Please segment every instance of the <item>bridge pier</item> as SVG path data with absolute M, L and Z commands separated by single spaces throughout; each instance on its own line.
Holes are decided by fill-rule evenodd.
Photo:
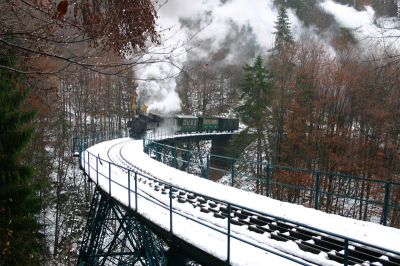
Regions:
M 218 181 L 225 173 L 223 171 L 228 171 L 231 167 L 231 161 L 223 157 L 225 156 L 229 156 L 227 149 L 227 147 L 229 147 L 231 139 L 230 137 L 226 137 L 222 138 L 216 138 L 212 139 L 211 148 L 210 155 L 211 153 L 209 165 L 212 169 L 216 169 L 223 170 L 221 171 L 209 170 L 209 178 L 214 181 Z
M 229 144 L 230 142 L 230 138 L 225 137 L 223 138 L 216 138 L 212 139 L 211 144 L 211 154 L 222 155 L 222 156 L 226 155 L 226 148 Z
M 78 261 L 78 265 L 142 265 L 161 266 L 166 264 L 166 258 L 164 248 L 166 244 L 164 241 L 152 232 L 144 225 L 135 219 L 134 215 L 127 211 L 116 202 L 107 194 L 103 192 L 96 187 L 92 199 L 89 215 L 83 237 L 79 253 Z
M 207 179 L 210 179 L 216 181 L 222 177 L 226 171 L 232 168 L 232 161 L 223 156 L 227 156 L 229 151 L 227 149 L 231 143 L 232 135 L 195 135 L 193 136 L 187 136 L 175 139 L 167 139 L 158 141 L 162 145 L 166 145 L 167 147 L 158 146 L 151 143 L 147 145 L 147 149 L 152 149 L 152 151 L 156 153 L 155 159 L 161 161 L 170 166 L 180 169 L 180 170 L 189 172 L 190 167 L 188 162 L 190 162 L 192 157 L 197 157 L 198 162 L 194 162 L 200 166 L 201 173 L 197 173 Z M 200 141 L 211 140 L 211 150 L 207 152 L 201 148 Z M 196 156 L 191 156 L 192 152 Z M 214 170 L 210 170 L 211 166 Z

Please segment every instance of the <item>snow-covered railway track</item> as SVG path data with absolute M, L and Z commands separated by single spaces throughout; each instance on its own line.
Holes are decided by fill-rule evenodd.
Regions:
M 232 207 L 230 214 L 232 224 L 241 228 L 245 228 L 253 234 L 262 235 L 272 240 L 280 242 L 293 241 L 303 252 L 316 254 L 320 256 L 324 256 L 327 261 L 337 262 L 341 264 L 345 263 L 345 254 L 348 253 L 348 265 L 377 265 L 400 266 L 400 257 L 382 250 L 365 247 L 356 244 L 350 245 L 348 250 L 345 250 L 345 240 L 324 234 L 274 218 L 240 208 Z M 124 141 L 111 146 L 107 152 L 107 155 L 112 162 L 125 168 L 142 174 L 151 178 L 141 177 L 138 181 L 152 188 L 155 194 L 141 189 L 140 192 L 151 198 L 166 207 L 168 206 L 160 200 L 160 196 L 168 197 L 170 193 L 170 187 L 144 169 L 132 164 L 123 155 L 122 150 L 124 146 L 128 141 Z M 181 204 L 191 204 L 196 211 L 211 215 L 216 219 L 227 219 L 228 215 L 228 208 L 227 204 L 220 201 L 195 194 L 182 189 L 172 188 L 171 197 Z M 281 250 L 278 244 L 275 249 L 288 253 L 288 250 Z M 318 262 L 308 259 L 311 263 L 318 263 Z M 193 215 L 185 211 L 185 215 Z M 181 211 L 178 207 L 177 212 Z
M 146 176 L 149 176 L 155 180 L 159 179 L 144 169 L 136 165 L 131 164 L 124 156 L 122 153 L 122 150 L 125 144 L 126 143 L 130 141 L 128 140 L 123 142 L 122 142 L 112 145 L 108 151 L 107 150 L 107 155 L 110 161 L 114 163 L 132 171 L 137 172 Z
M 126 172 L 129 170 L 141 174 L 139 178 L 138 177 L 138 182 L 140 182 L 151 187 L 152 187 L 155 180 L 162 181 L 157 178 L 148 172 L 141 168 L 131 164 L 125 159 L 122 153 L 122 149 L 127 141 L 115 144 L 110 147 L 107 152 L 107 156 L 110 161 L 117 165 L 123 166 L 122 171 Z M 152 200 L 165 207 L 168 207 L 165 203 L 155 197 L 150 193 L 142 189 L 138 188 L 139 192 L 146 195 L 146 196 L 151 198 Z M 159 186 L 155 185 L 155 190 L 157 191 Z M 151 177 L 151 180 L 148 178 L 147 177 Z

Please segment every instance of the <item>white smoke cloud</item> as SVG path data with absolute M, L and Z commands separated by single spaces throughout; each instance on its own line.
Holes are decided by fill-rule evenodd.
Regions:
M 202 14 L 211 11 L 212 19 L 212 23 L 197 37 L 204 39 L 209 39 L 213 40 L 213 46 L 216 50 L 223 42 L 226 36 L 229 32 L 231 28 L 229 22 L 234 22 L 240 27 L 248 25 L 252 28 L 259 45 L 266 48 L 271 48 L 273 42 L 274 22 L 277 16 L 277 12 L 272 5 L 271 1 L 259 0 L 246 1 L 236 0 L 229 1 L 223 5 L 218 0 L 214 0 L 203 6 Z
M 187 48 L 199 58 L 207 59 L 210 53 L 219 49 L 226 44 L 227 36 L 232 33 L 233 24 L 238 29 L 245 27 L 251 28 L 258 46 L 263 50 L 256 53 L 264 53 L 273 46 L 275 28 L 274 27 L 278 11 L 273 5 L 272 0 L 230 0 L 226 1 L 216 0 L 198 0 L 194 1 L 178 0 L 169 0 L 159 11 L 158 27 L 162 35 L 162 46 L 167 48 L 154 47 L 151 49 L 161 49 L 164 53 L 174 50 L 173 54 L 169 56 L 158 56 L 154 54 L 147 58 L 173 62 L 171 64 L 166 62 L 149 65 L 137 71 L 137 79 L 154 81 L 138 81 L 138 93 L 142 98 L 143 102 L 149 106 L 149 111 L 157 109 L 166 112 L 179 112 L 180 100 L 175 90 L 176 84 L 174 78 L 157 81 L 166 77 L 174 77 L 180 72 L 180 68 L 187 59 Z M 302 25 L 293 12 L 289 10 L 288 14 L 295 37 L 301 34 Z M 198 33 L 194 32 L 190 29 L 180 29 L 182 20 L 197 21 L 198 25 L 193 25 L 199 29 L 206 27 Z M 231 63 L 235 61 L 239 51 L 231 49 L 227 59 Z M 207 47 L 189 47 L 197 41 L 207 42 Z M 180 45 L 188 40 L 196 33 L 195 40 L 181 48 Z M 232 40 L 240 43 L 244 40 Z M 175 51 L 172 47 L 179 47 Z
M 197 0 L 193 1 L 183 0 L 169 0 L 158 11 L 159 18 L 157 22 L 162 39 L 162 45 L 150 48 L 153 52 L 143 58 L 162 62 L 146 65 L 141 69 L 136 70 L 137 80 L 148 80 L 138 82 L 138 94 L 141 101 L 149 106 L 149 111 L 156 110 L 160 112 L 180 112 L 180 100 L 176 90 L 175 78 L 180 72 L 188 57 L 189 49 L 191 58 L 196 58 L 207 62 L 211 55 L 223 47 L 227 48 L 228 54 L 224 59 L 223 63 L 234 64 L 240 64 L 252 58 L 242 58 L 244 54 L 253 57 L 258 54 L 264 54 L 273 47 L 275 27 L 278 11 L 271 0 Z M 320 3 L 320 8 L 327 13 L 333 15 L 338 24 L 346 28 L 353 29 L 356 36 L 365 47 L 387 47 L 394 44 L 397 39 L 393 38 L 389 41 L 389 36 L 400 36 L 399 30 L 384 31 L 375 25 L 375 11 L 367 5 L 364 10 L 359 11 L 349 6 L 339 4 L 332 0 L 325 0 Z M 318 36 L 316 31 L 311 28 L 305 28 L 293 11 L 289 9 L 288 14 L 294 36 L 298 38 L 304 33 L 314 37 L 330 48 L 329 42 Z M 259 51 L 255 50 L 251 56 L 247 53 L 240 53 L 240 49 L 260 49 Z M 246 36 L 247 31 L 237 34 L 243 29 L 250 29 L 251 36 Z M 383 24 L 391 26 L 391 20 L 381 20 Z M 199 48 L 194 46 L 200 44 Z M 186 43 L 190 38 L 191 42 Z
M 332 14 L 340 25 L 344 27 L 353 29 L 362 28 L 367 28 L 372 26 L 375 18 L 375 13 L 372 7 L 368 6 L 365 7 L 365 10 L 359 11 L 350 6 L 337 3 L 331 0 L 327 0 L 319 4 L 325 12 Z
M 141 103 L 145 103 L 148 107 L 148 111 L 157 111 L 157 113 L 162 113 L 166 114 L 175 112 L 180 110 L 180 105 L 181 103 L 178 95 L 175 90 L 176 84 L 175 79 L 173 78 L 160 79 L 160 77 L 167 77 L 171 75 L 171 70 L 169 65 L 165 63 L 158 64 L 154 64 L 147 67 L 141 72 L 142 75 L 151 80 L 145 81 L 140 81 L 138 88 L 138 93 Z
M 332 15 L 340 26 L 353 30 L 357 39 L 366 47 L 373 47 L 378 49 L 391 47 L 390 48 L 400 49 L 397 43 L 398 36 L 400 36 L 400 31 L 396 29 L 393 29 L 394 21 L 390 18 L 381 18 L 377 21 L 375 16 L 375 12 L 371 6 L 365 6 L 363 10 L 359 11 L 350 6 L 337 3 L 331 0 L 326 0 L 320 3 L 320 7 L 327 13 Z

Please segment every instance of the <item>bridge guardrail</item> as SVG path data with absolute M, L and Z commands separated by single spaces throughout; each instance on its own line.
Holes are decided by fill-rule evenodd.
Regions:
M 112 183 L 126 190 L 126 194 L 128 195 L 128 202 L 127 207 L 134 210 L 135 212 L 139 212 L 139 197 L 151 202 L 169 211 L 169 231 L 170 235 L 174 235 L 173 225 L 174 215 L 179 215 L 189 220 L 225 235 L 227 239 L 227 249 L 226 261 L 227 265 L 230 265 L 230 242 L 232 238 L 236 239 L 242 242 L 271 253 L 286 259 L 297 263 L 301 265 L 311 265 L 310 263 L 289 255 L 286 255 L 274 249 L 261 246 L 255 242 L 251 242 L 237 235 L 232 234 L 231 227 L 232 224 L 230 215 L 228 216 L 226 228 L 226 231 L 216 226 L 213 226 L 183 212 L 178 211 L 173 209 L 173 201 L 174 197 L 172 193 L 174 190 L 178 190 L 202 196 L 208 200 L 213 200 L 217 202 L 221 202 L 220 200 L 194 192 L 189 190 L 185 190 L 166 182 L 116 164 L 107 160 L 99 158 L 99 156 L 85 150 L 81 152 L 79 158 L 83 171 L 97 184 L 99 184 L 99 177 L 107 179 L 108 187 L 102 189 L 111 196 L 113 196 Z M 163 185 L 169 188 L 168 199 L 170 205 L 167 206 L 150 197 L 144 193 L 141 194 L 138 181 L 141 177 Z M 127 173 L 127 187 L 119 181 L 113 179 L 112 173 L 111 169 L 115 167 Z M 104 165 L 108 165 L 108 175 L 106 175 L 99 173 L 99 164 Z M 227 204 L 227 208 L 229 212 L 234 207 L 238 208 L 240 206 L 231 204 L 232 203 L 222 202 Z M 95 160 L 95 165 L 91 164 L 93 157 Z M 95 178 L 90 176 L 95 172 Z
M 357 219 L 375 222 L 394 227 L 400 227 L 400 183 L 376 179 L 365 178 L 338 173 L 331 173 L 315 170 L 302 169 L 270 164 L 265 162 L 260 163 L 256 161 L 211 154 L 192 155 L 192 151 L 160 143 L 158 141 L 179 135 L 160 132 L 156 134 L 151 134 L 144 141 L 144 150 L 160 161 L 165 162 L 171 166 L 188 172 L 190 167 L 200 170 L 191 172 L 209 178 L 211 172 L 219 172 L 229 178 L 228 186 L 236 186 L 241 181 L 253 182 L 259 193 L 275 199 L 286 201 L 321 210 L 327 212 Z M 225 169 L 209 165 L 212 160 L 217 160 L 226 165 Z M 253 169 L 258 165 L 262 167 L 262 174 L 258 175 L 248 174 Z M 243 168 L 249 170 L 244 173 Z M 199 159 L 194 162 L 193 158 Z
M 128 202 L 127 206 L 137 212 L 139 211 L 139 197 L 151 202 L 163 208 L 168 210 L 170 219 L 169 226 L 170 235 L 174 234 L 173 225 L 173 221 L 176 215 L 182 216 L 194 222 L 225 235 L 227 239 L 227 248 L 226 261 L 229 266 L 230 259 L 230 243 L 231 239 L 235 239 L 247 244 L 271 253 L 302 265 L 311 265 L 307 262 L 284 254 L 273 249 L 262 246 L 254 241 L 248 240 L 243 238 L 239 235 L 233 233 L 231 228 L 232 222 L 231 215 L 228 214 L 226 228 L 221 229 L 215 226 L 210 225 L 180 211 L 174 210 L 173 205 L 173 196 L 172 192 L 175 190 L 185 191 L 187 193 L 193 193 L 206 199 L 221 203 L 226 205 L 228 210 L 239 209 L 265 216 L 317 232 L 337 239 L 343 243 L 343 253 L 344 265 L 349 265 L 349 251 L 352 246 L 362 245 L 374 249 L 382 250 L 400 257 L 400 252 L 393 250 L 383 248 L 355 239 L 327 231 L 284 218 L 265 213 L 246 207 L 201 194 L 172 185 L 169 183 L 152 177 L 116 164 L 107 160 L 99 158 L 99 156 L 91 153 L 83 149 L 79 157 L 82 168 L 88 176 L 99 185 L 99 176 L 106 179 L 108 183 L 108 188 L 102 188 L 112 196 L 112 183 L 126 190 L 128 197 Z M 138 180 L 141 177 L 163 185 L 169 188 L 168 198 L 169 204 L 165 205 L 153 199 L 140 191 Z M 127 185 L 122 184 L 120 175 L 118 180 L 114 180 L 111 169 L 116 167 L 127 173 L 126 174 Z M 108 175 L 99 173 L 99 164 L 108 165 Z M 94 170 L 96 177 L 92 177 Z M 95 164 L 91 163 L 94 158 Z
M 146 132 L 144 139 L 150 140 L 163 140 L 173 138 L 190 136 L 201 135 L 209 134 L 212 135 L 217 135 L 232 134 L 238 132 L 237 130 L 235 131 L 231 131 L 211 132 L 182 132 L 175 130 L 164 130 L 160 131 L 150 130 Z
M 94 132 L 88 135 L 86 135 L 82 137 L 74 137 L 72 140 L 72 148 L 71 152 L 72 156 L 77 157 L 79 157 L 82 152 L 89 147 L 100 142 L 117 138 L 127 137 L 128 135 L 126 131 L 122 131 L 118 130 L 116 131 Z

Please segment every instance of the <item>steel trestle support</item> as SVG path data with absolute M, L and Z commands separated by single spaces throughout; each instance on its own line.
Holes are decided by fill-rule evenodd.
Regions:
M 107 194 L 96 188 L 93 195 L 88 218 L 79 253 L 78 261 L 78 265 L 141 265 L 158 266 L 167 265 L 167 260 L 165 255 L 166 243 L 135 218 L 135 216 L 128 212 Z

